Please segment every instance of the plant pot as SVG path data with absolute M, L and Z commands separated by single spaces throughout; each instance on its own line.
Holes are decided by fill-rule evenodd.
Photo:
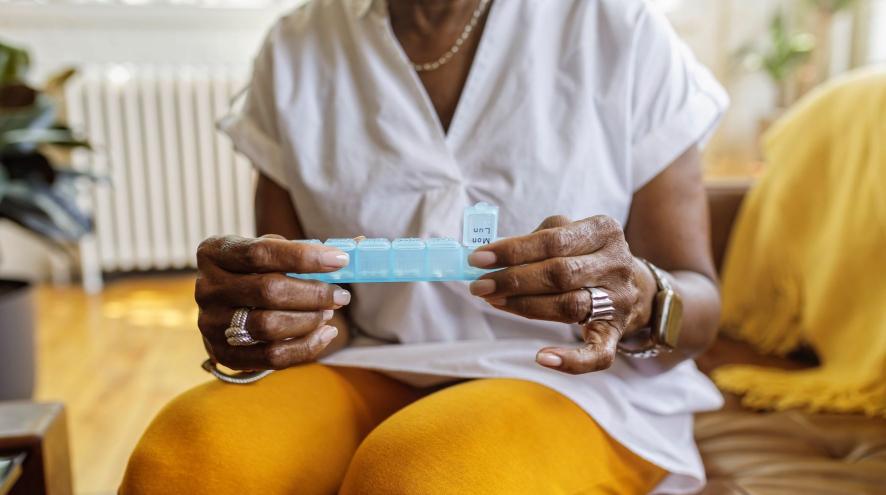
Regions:
M 33 304 L 33 293 L 31 284 L 23 281 L 0 280 L 0 401 L 31 399 L 34 391 L 35 379 L 35 335 Z

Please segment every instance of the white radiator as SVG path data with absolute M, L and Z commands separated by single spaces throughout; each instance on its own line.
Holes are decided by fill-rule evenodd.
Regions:
M 228 139 L 215 130 L 215 122 L 225 114 L 232 99 L 245 84 L 245 69 L 232 67 L 160 66 L 102 66 L 86 66 L 66 90 L 67 116 L 69 123 L 89 137 L 95 148 L 95 153 L 76 153 L 74 167 L 110 177 L 110 184 L 93 188 L 86 201 L 94 211 L 96 222 L 95 236 L 84 241 L 80 246 L 84 283 L 89 288 L 100 282 L 101 272 L 175 269 L 195 266 L 195 250 L 202 238 L 221 233 L 253 235 L 252 196 L 254 176 L 248 163 L 234 153 Z

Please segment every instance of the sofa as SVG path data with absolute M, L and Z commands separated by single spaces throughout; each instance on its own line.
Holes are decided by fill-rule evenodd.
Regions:
M 866 494 L 886 494 L 886 420 L 865 417 L 860 415 L 812 414 L 799 411 L 754 411 L 743 408 L 738 397 L 725 394 L 726 404 L 722 410 L 697 415 L 695 435 L 709 479 L 703 495 Z M 715 183 L 708 185 L 712 248 L 717 266 L 721 268 L 731 231 L 744 196 L 751 186 L 751 181 Z M 815 355 L 811 351 L 800 349 L 786 358 L 761 356 L 748 346 L 721 336 L 710 350 L 696 360 L 699 369 L 707 373 L 726 363 L 748 363 L 790 369 L 800 369 L 816 365 Z

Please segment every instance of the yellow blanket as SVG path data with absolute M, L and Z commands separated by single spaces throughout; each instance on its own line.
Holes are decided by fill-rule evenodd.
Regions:
M 763 139 L 768 171 L 748 196 L 739 217 L 727 255 L 723 278 L 723 332 L 752 344 L 761 352 L 785 356 L 802 342 L 811 346 L 821 359 L 821 367 L 800 371 L 787 371 L 744 365 L 723 366 L 713 376 L 720 388 L 744 395 L 743 402 L 748 407 L 772 409 L 802 408 L 808 411 L 857 413 L 886 418 L 886 70 L 880 69 L 854 74 L 814 92 L 773 126 Z

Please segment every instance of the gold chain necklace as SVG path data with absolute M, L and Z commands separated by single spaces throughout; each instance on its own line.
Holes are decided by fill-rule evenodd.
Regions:
M 451 60 L 459 51 L 466 40 L 470 37 L 488 5 L 491 0 L 481 0 L 473 13 L 471 18 L 460 35 L 456 40 L 452 47 L 440 57 L 433 61 L 424 63 L 417 63 L 411 62 L 414 69 L 418 72 L 423 72 L 436 70 Z

